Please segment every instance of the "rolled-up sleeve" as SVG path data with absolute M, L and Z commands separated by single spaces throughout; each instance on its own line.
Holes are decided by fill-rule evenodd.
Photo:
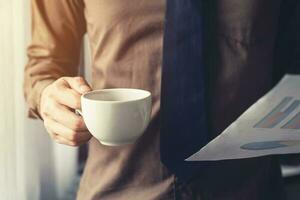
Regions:
M 32 26 L 32 40 L 27 50 L 28 62 L 25 67 L 24 80 L 24 95 L 29 107 L 29 116 L 33 118 L 39 118 L 39 111 L 40 96 L 44 88 L 60 77 L 65 76 L 76 76 L 78 72 L 82 39 L 86 29 L 84 15 L 84 4 L 79 0 L 31 0 Z

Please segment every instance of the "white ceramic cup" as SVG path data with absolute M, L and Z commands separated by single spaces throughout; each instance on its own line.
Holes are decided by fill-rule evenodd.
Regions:
M 81 111 L 77 111 L 82 116 L 87 127 L 91 134 L 103 144 L 111 146 L 116 146 L 134 143 L 144 132 L 148 125 L 150 120 L 152 104 L 151 99 L 151 93 L 147 91 L 138 89 L 117 88 L 113 89 L 94 90 L 81 96 Z

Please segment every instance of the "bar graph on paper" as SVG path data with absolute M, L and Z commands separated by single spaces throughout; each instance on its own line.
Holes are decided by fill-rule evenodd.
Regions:
M 285 97 L 276 107 L 261 120 L 256 124 L 255 123 L 254 128 L 273 128 L 280 124 L 281 123 L 293 113 L 297 110 L 299 110 L 300 104 L 300 100 L 295 99 L 292 97 Z M 300 129 L 300 111 L 298 111 L 298 113 L 282 126 L 281 127 L 281 128 L 286 129 Z
M 290 118 L 284 125 L 279 127 L 279 128 L 286 129 L 300 129 L 300 110 L 299 112 L 300 104 L 300 100 L 296 99 L 292 97 L 286 97 L 281 100 L 281 102 L 256 124 L 255 123 L 254 128 L 267 128 L 269 129 L 277 127 L 280 124 L 285 120 L 290 117 Z M 246 150 L 262 150 L 280 148 L 296 145 L 300 145 L 300 141 L 299 140 L 295 141 L 286 141 L 279 140 L 275 141 L 264 141 L 247 143 L 241 146 L 240 148 Z M 298 111 L 297 114 L 292 117 L 290 116 L 296 111 Z
M 234 159 L 248 158 L 271 155 L 285 154 L 300 153 L 300 75 L 287 75 L 271 90 L 254 104 L 250 107 L 235 121 L 222 132 L 222 134 L 215 138 L 195 153 L 185 160 L 189 161 L 210 161 Z

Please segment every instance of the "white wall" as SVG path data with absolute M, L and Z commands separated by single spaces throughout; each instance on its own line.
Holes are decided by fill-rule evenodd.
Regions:
M 0 67 L 1 71 L 0 76 L 0 89 L 1 93 L 0 104 L 0 188 L 1 200 L 58 200 L 68 188 L 71 181 L 76 171 L 76 163 L 77 149 L 73 148 L 69 148 L 53 143 L 49 138 L 43 126 L 41 121 L 33 120 L 28 119 L 26 115 L 26 106 L 24 101 L 22 88 L 23 78 L 23 69 L 27 59 L 25 49 L 29 41 L 30 35 L 29 1 L 11 0 L 0 0 Z
M 0 1 L 0 26 L 3 28 L 0 32 L 0 64 L 1 68 L 0 83 L 0 89 L 2 97 L 0 100 L 0 130 L 1 140 L 0 161 L 1 165 L 0 184 L 0 192 L 5 200 L 16 199 L 22 196 L 27 197 L 25 179 L 25 153 L 23 136 L 24 134 L 23 128 L 24 120 L 22 111 L 24 106 L 21 99 L 16 105 L 17 98 L 19 97 L 20 87 L 16 84 L 15 79 L 21 75 L 16 70 L 18 65 L 23 60 L 24 62 L 24 56 L 20 56 L 20 52 L 16 52 L 15 48 L 20 48 L 24 43 L 24 37 L 15 36 L 15 31 L 23 30 L 23 25 L 15 29 L 19 24 L 17 20 L 14 19 L 14 1 L 4 2 L 6 1 Z M 33 187 L 30 193 L 33 195 L 37 194 L 36 190 Z M 35 174 L 32 174 L 32 181 L 37 180 Z M 20 10 L 17 4 L 17 10 Z M 23 12 L 20 13 L 22 17 Z

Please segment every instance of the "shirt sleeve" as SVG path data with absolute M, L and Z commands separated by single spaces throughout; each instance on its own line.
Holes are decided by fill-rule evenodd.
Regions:
M 39 118 L 39 109 L 40 95 L 44 88 L 62 76 L 76 76 L 78 72 L 82 39 L 86 31 L 86 28 L 84 14 L 84 4 L 79 0 L 31 0 L 32 30 L 32 40 L 27 50 L 28 62 L 25 67 L 24 80 L 24 95 L 29 107 L 29 117 L 35 118 Z

